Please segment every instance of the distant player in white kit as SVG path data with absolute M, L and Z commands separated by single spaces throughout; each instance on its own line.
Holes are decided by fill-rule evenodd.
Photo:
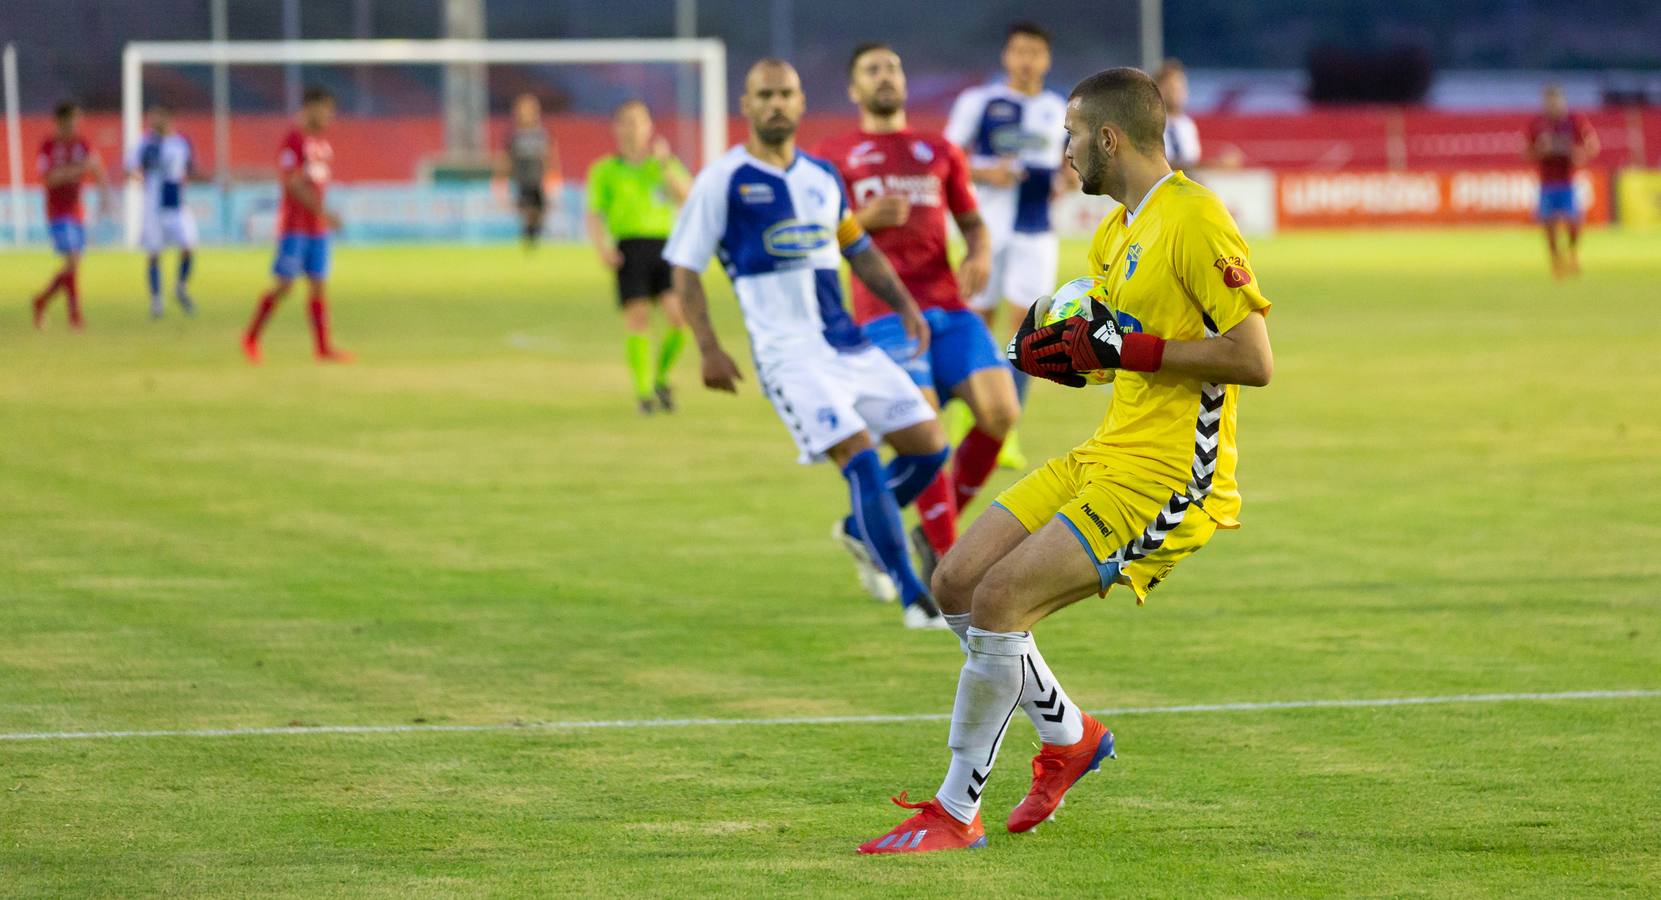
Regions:
M 1043 85 L 1051 64 L 1049 32 L 1031 22 L 1018 22 L 1008 29 L 1002 57 L 1006 78 L 1001 82 L 969 88 L 955 100 L 945 129 L 946 138 L 966 151 L 982 215 L 991 236 L 992 257 L 990 277 L 986 288 L 968 302 L 982 316 L 995 336 L 1001 334 L 996 321 L 1000 301 L 1014 305 L 1013 324 L 1037 297 L 1051 293 L 1057 284 L 1059 241 L 1051 226 L 1050 203 L 1057 190 L 1071 190 L 1077 183 L 1070 169 L 1063 169 L 1066 99 Z M 1007 436 L 999 462 L 1007 467 L 1026 468 L 1013 431 Z M 1030 379 L 1018 370 L 1015 376 L 1018 395 L 1024 405 Z
M 196 312 L 187 290 L 197 232 L 196 222 L 183 197 L 185 181 L 198 177 L 190 141 L 173 129 L 171 109 L 161 104 L 150 108 L 150 129 L 138 145 L 129 150 L 126 166 L 129 178 L 142 181 L 143 197 L 140 242 L 148 257 L 147 271 L 151 318 L 158 319 L 164 315 L 160 266 L 161 251 L 169 246 L 178 248 L 179 256 L 174 296 L 182 310 L 189 316 Z
M 909 557 L 899 511 L 932 481 L 947 456 L 944 436 L 933 411 L 910 376 L 862 333 L 843 306 L 839 269 L 842 256 L 873 294 L 898 315 L 902 329 L 926 353 L 930 328 L 907 289 L 855 219 L 840 177 L 828 162 L 796 151 L 795 132 L 806 105 L 797 71 L 782 60 L 763 59 L 747 72 L 741 108 L 749 123 L 749 140 L 708 164 L 696 178 L 662 255 L 673 267 L 673 284 L 701 352 L 703 381 L 711 389 L 736 392 L 741 370 L 723 349 L 712 326 L 700 275 L 717 254 L 731 277 L 749 335 L 759 383 L 797 444 L 802 462 L 834 461 L 848 484 L 855 538 L 898 587 L 908 628 L 945 628 L 945 623 Z M 874 445 L 881 438 L 898 454 L 885 467 Z

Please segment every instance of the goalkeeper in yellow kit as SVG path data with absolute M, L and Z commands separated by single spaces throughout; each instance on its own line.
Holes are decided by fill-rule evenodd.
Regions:
M 942 560 L 934 576 L 934 594 L 966 653 L 952 716 L 949 772 L 932 801 L 898 804 L 919 811 L 901 825 L 859 847 L 865 853 L 913 852 L 983 846 L 986 840 L 977 807 L 1001 742 L 1017 707 L 1029 714 L 1042 740 L 1030 793 L 1008 816 L 1010 832 L 1027 831 L 1051 816 L 1072 784 L 1115 752 L 1112 732 L 1074 706 L 1037 650 L 1030 630 L 1040 619 L 1078 600 L 1125 584 L 1140 605 L 1180 560 L 1200 548 L 1218 528 L 1238 528 L 1235 427 L 1239 385 L 1267 385 L 1273 366 L 1266 322 L 1267 308 L 1234 221 L 1213 193 L 1170 168 L 1163 153 L 1164 107 L 1155 82 L 1138 70 L 1120 67 L 1095 74 L 1074 87 L 1066 111 L 1068 157 L 1087 194 L 1105 194 L 1120 202 L 1097 229 L 1089 254 L 1090 272 L 1104 281 L 1092 295 L 1092 314 L 1040 327 L 1031 310 L 1007 351 L 1013 364 L 1030 374 L 1074 386 L 1084 385 L 1083 371 L 1117 369 L 1111 405 L 1092 438 L 1008 488 Z

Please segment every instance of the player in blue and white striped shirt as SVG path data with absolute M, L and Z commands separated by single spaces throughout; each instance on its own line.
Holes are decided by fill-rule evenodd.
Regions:
M 842 181 L 830 163 L 796 151 L 794 135 L 805 104 L 797 71 L 780 60 L 761 60 L 747 74 L 741 108 L 750 122 L 749 140 L 708 164 L 696 178 L 662 255 L 673 267 L 673 283 L 701 351 L 704 383 L 708 388 L 734 392 L 741 376 L 736 362 L 724 352 L 711 324 L 700 275 L 717 254 L 732 281 L 751 341 L 758 381 L 793 436 L 803 462 L 833 460 L 847 480 L 852 512 L 837 534 L 866 566 L 880 566 L 898 587 L 908 627 L 944 628 L 928 587 L 918 578 L 908 555 L 900 512 L 934 477 L 946 457 L 945 437 L 931 408 L 905 370 L 863 336 L 843 306 L 839 275 L 841 257 L 882 302 L 896 310 L 908 335 L 926 352 L 929 330 L 911 295 L 852 215 Z M 885 467 L 874 446 L 879 438 L 898 453 Z
M 161 287 L 160 256 L 162 250 L 171 244 L 180 250 L 174 297 L 187 315 L 196 311 L 186 289 L 191 269 L 193 249 L 197 241 L 197 229 L 192 213 L 184 201 L 184 183 L 197 176 L 193 151 L 190 141 L 173 129 L 171 109 L 157 104 L 150 109 L 150 129 L 138 145 L 129 150 L 125 166 L 131 179 L 142 180 L 143 190 L 140 242 L 148 257 L 147 270 L 151 318 L 160 318 L 164 312 Z

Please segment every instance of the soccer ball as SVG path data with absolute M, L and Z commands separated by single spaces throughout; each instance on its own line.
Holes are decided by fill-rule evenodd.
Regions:
M 1061 285 L 1047 298 L 1041 298 L 1040 303 L 1047 299 L 1048 303 L 1040 308 L 1037 323 L 1040 327 L 1058 322 L 1077 316 L 1089 320 L 1093 308 L 1087 300 L 1092 297 L 1106 306 L 1108 294 L 1106 283 L 1098 278 L 1087 276 L 1073 279 Z M 1103 369 L 1087 373 L 1083 373 L 1088 383 L 1098 385 L 1110 384 L 1114 379 L 1117 370 Z

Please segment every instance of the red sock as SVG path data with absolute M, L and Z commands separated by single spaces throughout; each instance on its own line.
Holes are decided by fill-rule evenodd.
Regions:
M 956 507 L 952 491 L 950 477 L 943 468 L 917 497 L 915 503 L 921 522 L 921 528 L 930 545 L 937 554 L 944 555 L 956 541 Z
M 960 443 L 955 455 L 952 474 L 956 487 L 956 506 L 960 513 L 976 497 L 996 466 L 998 454 L 1003 443 L 1002 439 L 994 438 L 977 428 L 972 428 Z
M 278 302 L 275 294 L 269 292 L 261 296 L 245 336 L 247 341 L 257 341 Z
M 64 273 L 61 279 L 66 292 L 69 320 L 72 325 L 78 326 L 82 324 L 82 317 L 79 302 L 77 276 L 77 270 L 72 269 Z
M 317 355 L 324 356 L 330 353 L 330 342 L 328 330 L 327 313 L 325 299 L 321 291 L 316 291 L 311 296 L 309 304 L 309 314 L 314 335 L 315 351 Z

